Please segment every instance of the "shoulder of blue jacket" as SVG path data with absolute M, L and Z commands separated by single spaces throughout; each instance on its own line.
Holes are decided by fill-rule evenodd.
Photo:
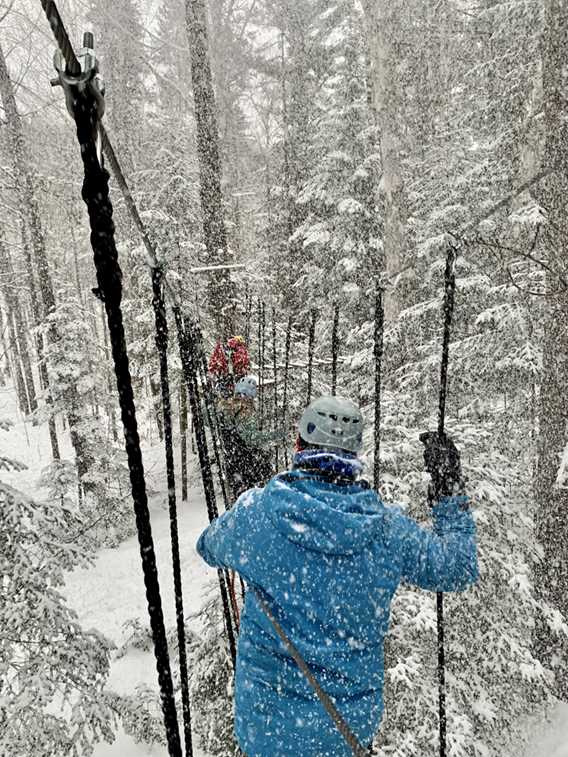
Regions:
M 398 504 L 388 503 L 383 503 L 385 514 L 384 521 L 387 533 L 389 533 L 391 537 L 400 538 L 408 527 L 409 516 L 407 516 L 402 506 Z
M 248 490 L 242 493 L 237 500 L 234 507 L 244 508 L 248 508 L 255 504 L 258 501 L 264 490 L 263 488 L 257 487 Z

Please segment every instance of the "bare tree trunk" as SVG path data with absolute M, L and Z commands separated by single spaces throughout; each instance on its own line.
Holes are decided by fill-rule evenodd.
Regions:
M 161 388 L 159 383 L 151 375 L 149 379 L 153 409 L 160 442 L 163 442 L 164 437 L 163 420 L 163 416 L 161 410 Z
M 27 274 L 34 325 L 37 327 L 41 324 L 41 309 L 38 299 L 35 275 L 33 265 L 28 232 L 24 218 L 21 219 L 21 234 L 23 251 Z M 36 349 L 38 356 L 38 361 L 41 387 L 45 390 L 48 386 L 47 369 L 43 358 L 44 348 L 42 335 L 38 333 L 36 337 Z
M 23 412 L 27 414 L 37 409 L 37 402 L 34 382 L 26 335 L 28 331 L 23 316 L 19 299 L 16 290 L 16 281 L 10 256 L 4 240 L 0 233 L 0 272 L 2 283 L 2 292 L 9 314 L 9 319 L 13 333 L 11 340 L 13 347 L 18 352 L 23 372 L 24 392 L 27 397 L 27 402 L 23 403 L 26 409 L 20 403 Z M 21 395 L 21 388 L 18 376 L 18 394 Z
M 36 263 L 38 267 L 38 278 L 43 301 L 45 315 L 53 312 L 55 305 L 45 250 L 45 246 L 37 204 L 35 199 L 32 175 L 28 165 L 27 152 L 22 124 L 17 108 L 13 87 L 1 45 L 0 47 L 0 95 L 4 108 L 11 142 L 22 211 L 26 213 L 30 228 L 31 238 Z M 31 253 L 25 229 L 23 227 L 22 236 L 32 304 L 33 315 L 36 326 L 41 323 L 41 314 L 36 291 Z M 48 373 L 43 354 L 43 340 L 39 335 L 36 342 L 39 364 L 40 380 L 44 388 L 48 389 Z M 55 418 L 49 417 L 49 431 L 53 459 L 60 459 Z M 22 224 L 27 222 L 22 218 Z
M 9 342 L 11 350 L 13 377 L 20 410 L 24 415 L 28 415 L 31 411 L 26 386 L 23 375 L 18 347 L 18 342 L 14 325 L 14 320 L 13 313 L 9 305 L 7 305 L 7 318 L 8 324 Z
M 546 271 L 548 296 L 545 303 L 544 316 L 543 366 L 539 405 L 538 460 L 535 488 L 538 504 L 536 511 L 537 536 L 544 550 L 544 558 L 539 566 L 537 584 L 546 599 L 568 618 L 568 490 L 557 482 L 562 453 L 568 440 L 568 404 L 566 400 L 568 379 L 568 292 L 561 282 L 568 274 L 566 243 L 568 232 L 568 108 L 564 94 L 566 83 L 566 50 L 568 46 L 568 6 L 564 0 L 545 0 L 545 28 L 542 46 L 543 65 L 544 113 L 546 132 L 545 165 L 554 172 L 546 179 L 539 199 L 548 213 L 548 222 L 544 228 L 543 250 L 550 270 Z M 543 629 L 538 638 L 539 656 L 550 664 L 555 658 L 566 659 L 566 649 L 560 651 L 555 640 L 547 629 Z M 561 662 L 557 672 L 558 695 L 568 699 L 568 674 Z
M 0 46 L 0 93 L 5 112 L 11 140 L 22 209 L 25 210 L 31 233 L 31 239 L 36 263 L 38 267 L 38 279 L 47 315 L 55 309 L 55 301 L 51 284 L 40 217 L 34 191 L 32 175 L 28 161 L 28 153 L 20 116 L 18 112 L 11 79 L 7 67 L 5 57 Z
M 77 247 L 77 241 L 75 233 L 75 221 L 72 213 L 70 210 L 68 214 L 69 220 L 69 228 L 70 232 L 73 256 L 75 283 L 79 301 L 83 307 L 85 305 L 83 292 L 81 283 Z
M 365 4 L 371 61 L 374 106 L 380 138 L 380 149 L 382 169 L 381 187 L 384 194 L 384 249 L 386 275 L 391 277 L 402 268 L 406 245 L 405 235 L 406 207 L 402 168 L 400 158 L 402 143 L 399 100 L 400 96 L 396 73 L 397 56 L 396 39 L 396 6 L 386 0 L 365 0 Z M 385 294 L 385 316 L 389 321 L 396 317 L 400 308 L 394 289 L 390 288 Z
M 107 413 L 110 421 L 113 440 L 117 443 L 118 437 L 116 414 L 112 400 L 114 389 L 110 368 L 110 354 L 106 320 L 102 308 L 100 312 L 102 327 L 105 356 L 105 371 L 107 379 L 107 390 L 108 394 Z
M 209 53 L 206 10 L 204 0 L 186 0 L 186 20 L 191 59 L 191 68 L 196 126 L 197 150 L 200 175 L 200 192 L 204 237 L 209 263 L 214 264 L 226 264 L 230 262 L 224 218 L 221 182 L 221 166 L 218 127 Z M 235 308 L 235 295 L 229 272 L 218 271 L 212 273 L 208 287 L 209 300 L 212 305 L 218 336 L 225 339 L 234 332 Z
M 7 347 L 5 339 L 5 333 L 8 323 L 4 324 L 4 320 L 2 311 L 0 308 L 0 348 L 3 352 L 0 356 L 0 386 L 2 387 L 6 386 L 6 375 L 9 374 L 9 367 L 7 351 Z

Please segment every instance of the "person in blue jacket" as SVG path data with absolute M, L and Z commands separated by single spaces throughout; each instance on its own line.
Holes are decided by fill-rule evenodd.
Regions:
M 249 757 L 348 757 L 353 754 L 277 634 L 258 601 L 257 590 L 362 745 L 370 745 L 382 719 L 384 674 L 383 645 L 388 630 L 391 600 L 401 580 L 427 590 L 446 592 L 463 590 L 478 579 L 475 526 L 463 488 L 458 450 L 448 436 L 431 433 L 423 434 L 425 466 L 432 478 L 430 492 L 434 530 L 423 528 L 395 507 L 387 507 L 361 477 L 362 465 L 356 454 L 362 449 L 363 416 L 355 404 L 339 397 L 321 397 L 306 408 L 300 421 L 298 443 L 292 469 L 271 479 L 265 487 L 244 492 L 233 508 L 214 521 L 199 538 L 197 551 L 211 567 L 236 570 L 255 591 L 247 591 L 240 627 L 235 684 L 235 732 L 240 748 Z

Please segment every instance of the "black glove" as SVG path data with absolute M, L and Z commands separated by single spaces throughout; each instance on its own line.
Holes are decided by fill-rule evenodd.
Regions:
M 430 504 L 435 504 L 441 497 L 464 493 L 464 482 L 462 476 L 459 451 L 450 436 L 436 432 L 426 432 L 419 435 L 419 440 L 425 445 L 424 454 L 424 463 L 426 471 L 430 474 L 432 480 L 429 489 L 429 496 Z

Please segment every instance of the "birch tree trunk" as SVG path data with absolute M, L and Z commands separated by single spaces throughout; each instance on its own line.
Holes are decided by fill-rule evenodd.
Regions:
M 545 598 L 568 619 L 568 490 L 557 483 L 562 454 L 568 440 L 568 328 L 568 292 L 562 282 L 568 275 L 566 243 L 568 236 L 568 108 L 565 96 L 568 85 L 568 64 L 565 56 L 568 45 L 568 6 L 564 0 L 545 0 L 545 28 L 542 44 L 544 111 L 546 133 L 545 166 L 554 171 L 543 183 L 540 200 L 548 214 L 543 237 L 543 249 L 550 270 L 546 272 L 547 296 L 544 319 L 543 366 L 539 403 L 538 460 L 535 487 L 537 499 L 536 518 L 537 536 L 544 550 L 544 557 L 537 574 L 537 583 Z M 551 665 L 558 658 L 558 694 L 563 698 L 568 698 L 568 679 L 565 667 L 560 661 L 567 650 L 559 651 L 555 639 L 544 628 L 538 639 L 539 656 Z

